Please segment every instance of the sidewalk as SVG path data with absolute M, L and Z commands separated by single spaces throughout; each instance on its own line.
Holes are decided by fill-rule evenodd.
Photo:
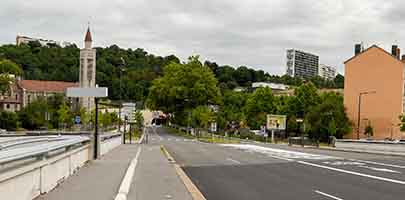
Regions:
M 145 145 L 142 147 L 142 151 L 139 158 L 139 162 L 135 172 L 134 178 L 127 199 L 130 200 L 155 200 L 162 199 L 185 200 L 192 200 L 192 197 L 177 174 L 174 167 L 168 161 L 161 150 L 159 145 Z
M 38 197 L 37 200 L 87 200 L 91 199 L 98 200 L 110 200 L 114 199 L 129 164 L 135 156 L 138 149 L 138 145 L 120 145 L 120 146 L 108 153 L 99 160 L 92 161 L 79 170 L 78 173 L 70 177 L 59 185 L 56 189 L 47 194 Z

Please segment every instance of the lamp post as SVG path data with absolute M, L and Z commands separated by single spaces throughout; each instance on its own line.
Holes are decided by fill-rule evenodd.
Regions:
M 125 61 L 121 56 L 121 64 L 119 66 L 119 73 L 120 71 L 119 78 L 119 114 L 118 127 L 118 131 L 121 132 L 121 116 L 122 100 L 122 73 L 124 70 L 125 65 Z M 125 132 L 122 137 L 123 143 L 124 145 L 125 143 Z
M 375 91 L 368 91 L 366 92 L 361 92 L 359 93 L 358 102 L 358 112 L 357 127 L 357 138 L 359 141 L 360 137 L 360 125 L 361 109 L 361 103 L 362 97 L 363 95 L 374 94 L 377 92 Z

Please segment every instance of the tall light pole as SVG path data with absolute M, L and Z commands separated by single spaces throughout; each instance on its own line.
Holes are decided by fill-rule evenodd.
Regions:
M 361 92 L 359 93 L 358 104 L 358 112 L 357 127 L 357 138 L 359 141 L 360 137 L 360 124 L 361 108 L 361 103 L 362 97 L 363 95 L 374 94 L 377 92 L 375 91 L 368 91 L 366 92 Z
M 124 70 L 125 65 L 125 61 L 121 56 L 121 64 L 119 66 L 120 77 L 119 78 L 119 113 L 118 128 L 119 133 L 121 130 L 121 116 L 122 100 L 122 73 Z M 123 142 L 125 145 L 125 134 L 123 134 Z

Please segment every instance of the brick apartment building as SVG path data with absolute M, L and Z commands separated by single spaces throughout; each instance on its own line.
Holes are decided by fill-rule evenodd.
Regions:
M 392 54 L 379 47 L 374 45 L 364 50 L 360 45 L 356 45 L 355 52 L 355 56 L 344 62 L 345 66 L 345 76 L 344 103 L 347 110 L 348 116 L 354 124 L 353 131 L 348 137 L 354 139 L 367 137 L 364 133 L 365 127 L 369 124 L 374 128 L 374 139 L 384 139 L 388 138 L 397 139 L 401 139 L 405 138 L 405 134 L 400 131 L 399 125 L 400 121 L 399 116 L 403 114 L 405 110 L 405 98 L 404 94 L 405 80 L 404 78 L 405 56 L 400 57 L 400 50 L 394 45 L 392 49 Z

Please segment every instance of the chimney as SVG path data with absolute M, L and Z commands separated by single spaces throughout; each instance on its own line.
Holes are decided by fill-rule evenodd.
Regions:
M 392 51 L 391 52 L 394 57 L 397 57 L 397 52 L 398 46 L 396 45 L 392 45 Z
M 359 55 L 357 54 L 361 53 L 361 44 L 355 44 L 355 55 Z
M 397 48 L 397 54 L 396 52 L 397 58 L 398 59 L 400 60 L 401 56 L 401 52 L 400 48 Z

